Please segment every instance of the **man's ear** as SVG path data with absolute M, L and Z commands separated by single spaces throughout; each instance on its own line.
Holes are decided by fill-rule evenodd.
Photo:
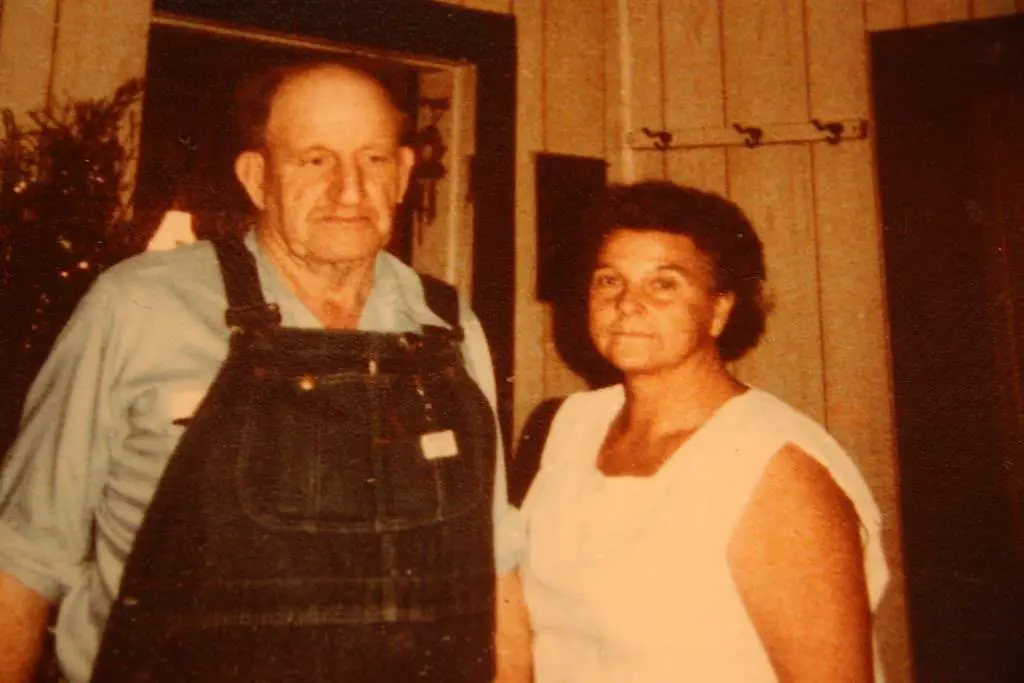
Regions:
M 714 304 L 713 315 L 711 325 L 711 334 L 716 339 L 722 334 L 734 308 L 736 300 L 735 294 L 731 292 L 718 294 Z
M 406 193 L 413 168 L 416 160 L 414 150 L 408 146 L 399 147 L 397 161 L 398 165 L 399 183 L 398 201 L 399 203 L 403 200 Z
M 265 208 L 265 186 L 266 160 L 262 153 L 248 149 L 237 156 L 234 167 L 236 177 L 242 185 L 253 204 L 261 211 Z

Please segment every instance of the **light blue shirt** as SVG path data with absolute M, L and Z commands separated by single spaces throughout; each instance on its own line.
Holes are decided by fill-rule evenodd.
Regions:
M 228 352 L 229 334 L 224 321 L 226 299 L 212 244 L 201 242 L 169 251 L 142 254 L 113 267 L 98 278 L 66 326 L 28 395 L 21 431 L 0 474 L 0 569 L 52 601 L 61 601 L 56 633 L 57 650 L 63 672 L 70 683 L 87 682 L 112 602 L 117 593 L 125 559 L 166 464 L 184 429 L 173 421 L 190 416 L 214 380 Z M 373 287 L 360 318 L 359 329 L 390 332 L 419 331 L 424 324 L 447 326 L 425 303 L 418 274 L 386 251 L 377 257 Z M 245 243 L 255 255 L 264 298 L 280 306 L 284 326 L 322 328 L 322 324 L 281 280 L 250 232 Z M 520 551 L 515 510 L 508 505 L 500 439 L 494 501 L 495 555 L 499 573 L 512 569 Z M 489 349 L 480 322 L 466 304 L 460 301 L 467 369 L 494 407 L 495 383 Z

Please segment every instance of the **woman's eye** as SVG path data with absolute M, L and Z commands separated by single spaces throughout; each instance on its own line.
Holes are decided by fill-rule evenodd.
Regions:
M 677 281 L 671 278 L 656 278 L 651 282 L 651 286 L 654 291 L 660 291 L 662 292 L 675 290 L 678 285 Z
M 617 282 L 617 278 L 613 275 L 607 274 L 599 274 L 594 276 L 592 283 L 595 288 L 606 288 L 614 286 Z

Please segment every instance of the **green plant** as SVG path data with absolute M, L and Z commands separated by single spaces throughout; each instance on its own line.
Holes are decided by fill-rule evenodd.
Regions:
M 4 396 L 0 396 L 5 420 L 10 418 L 12 395 L 20 407 L 21 393 L 42 362 L 74 307 L 98 273 L 129 254 L 131 176 L 138 153 L 133 142 L 138 124 L 135 107 L 144 91 L 140 80 L 132 80 L 119 87 L 110 98 L 72 101 L 27 113 L 28 125 L 19 125 L 10 110 L 2 110 L 3 137 L 0 141 L 0 309 L 4 318 L 0 331 L 0 352 L 4 360 Z

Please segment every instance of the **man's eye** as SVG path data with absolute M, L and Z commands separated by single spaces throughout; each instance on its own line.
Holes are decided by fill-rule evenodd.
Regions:
M 594 276 L 592 282 L 594 287 L 603 288 L 613 287 L 617 284 L 618 280 L 616 276 L 609 274 L 599 274 Z
M 301 160 L 303 165 L 313 167 L 320 167 L 325 166 L 328 162 L 328 157 L 323 154 L 314 154 L 305 157 Z

